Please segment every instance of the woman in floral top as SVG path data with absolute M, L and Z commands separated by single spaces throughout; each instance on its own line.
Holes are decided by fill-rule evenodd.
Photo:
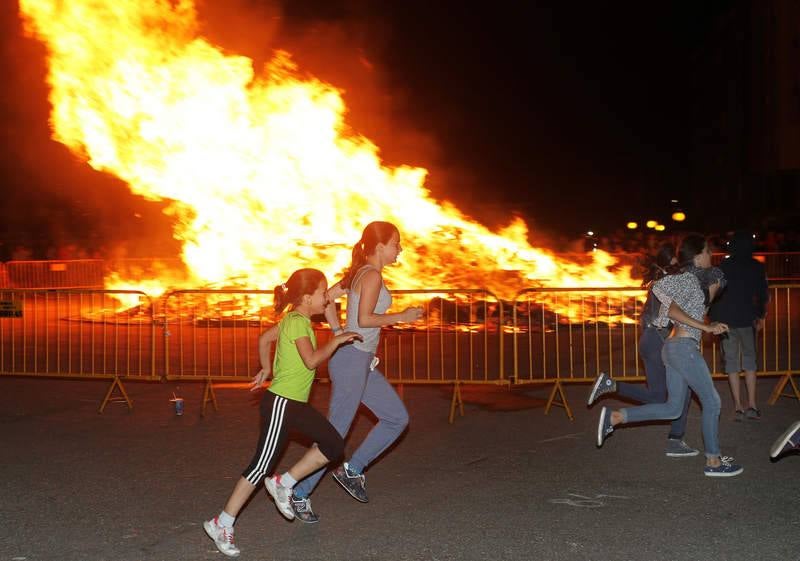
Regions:
M 620 424 L 657 420 L 675 419 L 680 416 L 687 392 L 691 388 L 700 400 L 702 408 L 702 429 L 706 458 L 705 475 L 714 477 L 733 476 L 742 473 L 743 467 L 732 463 L 732 458 L 721 456 L 718 435 L 720 399 L 700 349 L 700 339 L 702 331 L 718 334 L 726 332 L 729 327 L 722 323 L 705 324 L 703 320 L 708 303 L 708 295 L 704 290 L 694 268 L 707 269 L 711 268 L 711 252 L 705 239 L 701 236 L 693 234 L 684 238 L 679 249 L 679 259 L 682 272 L 662 278 L 653 285 L 652 291 L 661 304 L 659 311 L 659 325 L 669 319 L 674 320 L 674 327 L 663 348 L 662 357 L 666 366 L 667 376 L 668 400 L 664 403 L 656 403 L 612 411 L 604 406 L 601 411 L 598 425 L 597 445 L 601 447 L 606 437 Z

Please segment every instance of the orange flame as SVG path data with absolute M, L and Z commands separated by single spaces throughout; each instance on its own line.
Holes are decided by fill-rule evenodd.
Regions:
M 175 219 L 174 236 L 183 243 L 182 256 L 190 275 L 180 286 L 217 285 L 269 288 L 281 282 L 298 266 L 316 266 L 333 278 L 349 264 L 350 249 L 366 223 L 376 219 L 392 221 L 402 230 L 403 266 L 386 271 L 392 286 L 399 288 L 483 287 L 502 298 L 512 298 L 520 288 L 544 283 L 562 287 L 635 286 L 628 267 L 615 268 L 615 259 L 597 250 L 591 263 L 580 265 L 529 245 L 527 225 L 519 218 L 495 233 L 448 204 L 435 201 L 425 186 L 427 170 L 414 166 L 383 166 L 376 145 L 348 129 L 341 92 L 335 87 L 301 73 L 287 52 L 277 52 L 261 72 L 254 71 L 252 60 L 225 52 L 199 35 L 196 9 L 192 0 L 19 0 L 27 33 L 46 43 L 48 54 L 53 137 L 87 160 L 94 169 L 111 172 L 126 181 L 133 192 L 151 200 L 169 200 L 168 213 Z M 141 283 L 115 279 L 109 286 L 131 288 Z

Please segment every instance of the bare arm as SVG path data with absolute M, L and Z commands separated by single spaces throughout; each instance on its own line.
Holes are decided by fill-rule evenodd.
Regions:
M 258 389 L 269 377 L 272 369 L 271 356 L 273 343 L 277 340 L 279 332 L 279 324 L 276 324 L 269 329 L 265 331 L 259 336 L 258 347 L 261 370 L 253 377 L 251 391 Z
M 361 341 L 361 336 L 353 332 L 344 332 L 333 337 L 324 345 L 316 349 L 313 348 L 309 337 L 300 337 L 294 341 L 302 360 L 306 367 L 310 370 L 316 369 L 322 363 L 329 358 L 340 345 L 357 339 Z
M 709 285 L 709 302 L 713 302 L 720 289 L 721 285 L 718 281 L 716 283 Z
M 702 331 L 717 334 L 723 333 L 728 331 L 728 327 L 726 324 L 718 322 L 713 322 L 710 324 L 706 324 L 697 320 L 696 320 L 687 314 L 673 300 L 669 307 L 668 314 L 669 318 L 686 325 L 702 330 Z
M 341 325 L 340 319 L 334 301 L 343 295 L 347 294 L 347 291 L 341 287 L 341 283 L 336 283 L 327 292 L 329 302 L 325 309 L 324 313 L 327 323 L 335 335 L 343 331 Z
M 372 270 L 365 273 L 360 281 L 360 297 L 358 313 L 358 325 L 363 328 L 381 327 L 403 322 L 414 322 L 422 316 L 423 311 L 422 307 L 409 307 L 401 312 L 381 314 L 374 313 L 381 285 L 381 277 L 377 271 Z

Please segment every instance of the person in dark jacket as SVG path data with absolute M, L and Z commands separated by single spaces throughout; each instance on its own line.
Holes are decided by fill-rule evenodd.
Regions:
M 721 344 L 724 361 L 724 369 L 728 376 L 735 407 L 735 420 L 760 419 L 761 415 L 756 403 L 756 335 L 763 327 L 769 295 L 767 281 L 763 264 L 753 258 L 753 236 L 751 232 L 741 231 L 735 233 L 729 245 L 729 255 L 720 265 L 728 284 L 711 307 L 710 316 L 713 320 L 725 323 L 729 326 L 729 332 L 722 336 Z M 742 403 L 740 387 L 740 372 L 744 372 L 745 382 L 748 395 L 748 406 L 745 411 Z

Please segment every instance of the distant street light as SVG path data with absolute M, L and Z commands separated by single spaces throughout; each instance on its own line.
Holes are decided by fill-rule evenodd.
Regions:
M 658 224 L 656 225 L 655 226 L 655 230 L 660 232 L 665 230 L 665 226 L 662 224 Z
M 686 214 L 682 211 L 678 210 L 673 213 L 671 217 L 673 221 L 678 222 L 683 222 L 686 218 Z
M 657 221 L 653 220 L 648 220 L 646 223 L 646 227 L 651 229 L 656 228 L 657 224 L 658 224 Z
M 637 222 L 633 221 L 631 221 L 627 223 L 627 228 L 631 230 L 634 230 L 638 228 L 638 226 Z

